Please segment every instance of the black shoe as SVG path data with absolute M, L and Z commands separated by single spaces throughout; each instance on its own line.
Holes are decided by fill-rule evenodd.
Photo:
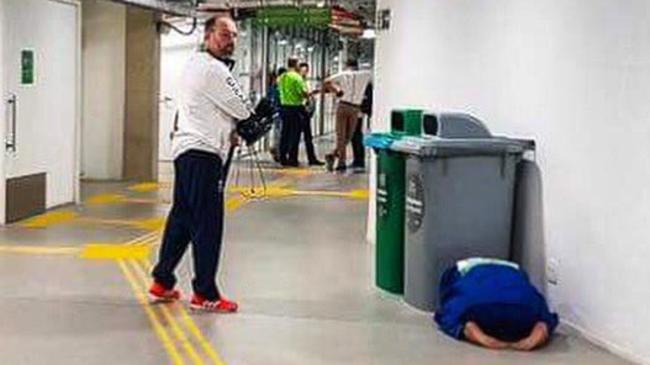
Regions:
M 328 171 L 333 172 L 334 170 L 334 165 L 335 159 L 334 155 L 330 154 L 326 154 L 328 155 L 325 155 L 326 167 Z
M 335 172 L 340 173 L 345 173 L 347 169 L 347 166 L 345 165 L 338 165 L 335 170 Z
M 299 167 L 299 163 L 297 162 L 288 161 L 284 161 L 280 164 L 284 167 Z
M 325 162 L 316 159 L 308 162 L 309 166 L 321 166 L 325 165 Z
M 351 169 L 353 173 L 358 174 L 367 172 L 365 166 L 359 165 L 354 165 L 354 164 L 350 166 L 350 170 Z
M 278 148 L 271 148 L 270 151 L 269 151 L 274 161 L 279 163 L 281 159 L 280 160 L 280 155 L 278 150 L 276 149 Z

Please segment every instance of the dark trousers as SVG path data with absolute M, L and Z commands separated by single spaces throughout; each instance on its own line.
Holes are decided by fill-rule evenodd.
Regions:
M 363 118 L 360 118 L 354 133 L 352 137 L 351 141 L 353 152 L 354 159 L 353 160 L 353 167 L 365 167 L 365 148 L 363 144 Z
M 302 135 L 305 144 L 306 152 L 308 158 L 308 162 L 310 163 L 318 161 L 318 159 L 315 153 L 315 150 L 313 142 L 313 135 L 311 125 L 311 116 L 307 110 L 303 107 L 304 111 L 303 117 L 300 126 L 300 130 L 298 138 L 298 143 L 300 140 L 300 136 Z
M 280 144 L 280 162 L 283 164 L 298 165 L 298 152 L 301 130 L 304 117 L 304 107 L 300 106 L 282 106 L 281 111 L 282 119 L 283 123 Z
M 174 162 L 175 176 L 173 205 L 167 220 L 158 262 L 153 271 L 154 279 L 167 288 L 173 288 L 176 283 L 175 270 L 191 242 L 195 274 L 192 284 L 194 292 L 210 300 L 216 300 L 221 297 L 216 284 L 216 278 L 223 232 L 224 205 L 222 183 L 222 161 L 218 155 L 202 151 L 192 150 L 182 154 Z

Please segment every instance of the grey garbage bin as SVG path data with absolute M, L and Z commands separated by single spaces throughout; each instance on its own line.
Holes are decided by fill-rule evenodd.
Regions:
M 488 257 L 508 259 L 510 255 L 511 228 L 516 166 L 523 154 L 533 144 L 519 140 L 492 136 L 485 126 L 478 120 L 466 114 L 429 114 L 424 115 L 423 124 L 424 137 L 406 137 L 392 144 L 391 149 L 406 154 L 405 284 L 404 299 L 408 304 L 425 311 L 434 311 L 438 300 L 437 290 L 443 271 L 458 260 L 470 257 Z

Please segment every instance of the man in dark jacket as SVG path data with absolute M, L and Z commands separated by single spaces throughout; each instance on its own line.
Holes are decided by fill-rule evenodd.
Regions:
M 353 152 L 353 162 L 351 166 L 354 172 L 365 172 L 365 148 L 363 144 L 363 131 L 364 129 L 362 121 L 363 118 L 360 118 L 351 141 Z M 371 81 L 366 87 L 363 100 L 361 106 L 361 112 L 367 116 L 369 120 L 372 116 L 373 90 L 373 85 Z

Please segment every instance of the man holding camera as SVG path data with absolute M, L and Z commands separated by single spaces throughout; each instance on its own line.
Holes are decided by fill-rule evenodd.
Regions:
M 175 174 L 173 207 L 168 217 L 157 263 L 153 271 L 154 282 L 149 292 L 153 301 L 173 301 L 180 298 L 180 292 L 174 288 L 177 282 L 174 272 L 191 241 L 195 274 L 192 282 L 193 294 L 190 304 L 191 308 L 214 312 L 235 312 L 239 308 L 237 304 L 226 299 L 219 290 L 216 282 L 223 232 L 224 206 L 223 187 L 223 159 L 231 145 L 239 145 L 239 139 L 234 131 L 236 122 L 251 117 L 251 107 L 231 71 L 233 61 L 229 59 L 233 54 L 238 35 L 236 23 L 227 16 L 215 16 L 205 22 L 205 51 L 198 52 L 191 57 L 183 71 L 179 96 L 179 112 L 178 125 L 172 141 Z

